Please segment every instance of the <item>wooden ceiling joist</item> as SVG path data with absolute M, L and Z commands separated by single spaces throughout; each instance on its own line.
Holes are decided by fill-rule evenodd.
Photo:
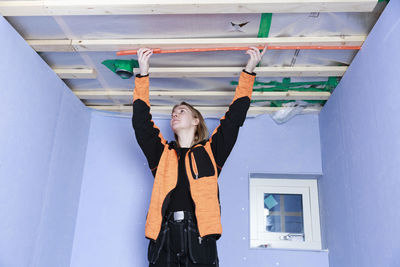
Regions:
M 256 72 L 258 77 L 327 77 L 334 76 L 338 77 L 343 75 L 348 68 L 345 66 L 305 66 L 303 67 L 256 67 L 254 72 Z M 239 77 L 243 67 L 188 67 L 166 68 L 151 68 L 150 66 L 149 72 L 153 78 L 174 78 L 197 77 Z M 139 73 L 139 69 L 134 69 L 134 73 Z
M 76 52 L 76 50 L 72 43 L 73 40 L 26 40 L 27 43 L 37 52 Z
M 209 117 L 216 114 L 223 114 L 227 111 L 228 107 L 220 106 L 194 106 L 201 112 L 203 116 Z M 132 113 L 132 106 L 117 105 L 113 106 L 94 106 L 89 105 L 88 107 L 98 110 L 105 111 L 109 111 L 127 113 Z M 273 113 L 283 108 L 281 107 L 250 107 L 247 114 L 249 116 L 254 116 L 267 113 Z M 168 116 L 171 114 L 172 106 L 152 106 L 151 111 L 153 115 L 161 115 Z M 319 107 L 308 107 L 303 110 L 303 114 L 312 113 L 317 113 L 322 109 Z
M 107 15 L 160 14 L 207 14 L 230 13 L 297 13 L 320 12 L 371 12 L 377 4 L 378 0 L 232 0 L 228 1 L 222 0 L 167 0 L 163 1 L 149 0 L 134 1 L 126 0 L 116 0 L 112 1 L 104 0 L 44 0 L 20 1 L 0 1 L 0 14 L 4 16 L 56 16 L 79 15 Z
M 171 39 L 103 39 L 81 40 L 27 40 L 29 45 L 38 52 L 72 52 L 76 51 L 80 52 L 101 51 L 116 51 L 137 49 L 142 47 L 169 49 L 203 48 L 236 47 L 241 47 L 258 46 L 266 44 L 276 46 L 361 46 L 365 40 L 367 36 L 339 36 L 337 37 L 281 37 L 259 38 L 205 38 Z
M 67 68 L 53 68 L 53 71 L 62 79 L 96 79 L 97 77 L 97 73 L 95 69 L 89 68 L 77 68 L 73 69 Z
M 234 97 L 234 91 L 195 91 L 183 90 L 181 91 L 150 91 L 150 100 L 163 99 L 180 100 L 194 97 L 198 100 L 208 100 L 213 99 L 213 100 L 230 98 Z M 314 92 L 292 91 L 286 92 L 252 92 L 252 100 L 326 100 L 332 95 L 328 92 Z M 74 93 L 82 100 L 98 100 L 111 99 L 115 98 L 119 100 L 123 100 L 128 103 L 132 100 L 133 91 L 123 90 L 74 90 Z
M 239 77 L 244 67 L 164 67 L 150 67 L 149 72 L 152 78 L 178 78 L 197 77 L 195 78 L 204 77 Z M 348 67 L 346 66 L 304 66 L 302 67 L 256 67 L 254 71 L 257 73 L 257 77 L 328 77 L 332 76 L 339 77 L 343 76 Z M 94 79 L 97 77 L 97 73 L 94 69 L 88 68 L 52 68 L 61 79 Z M 138 68 L 133 68 L 135 74 L 141 72 Z

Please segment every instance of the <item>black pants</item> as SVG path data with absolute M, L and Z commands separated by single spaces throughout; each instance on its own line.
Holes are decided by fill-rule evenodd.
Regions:
M 216 241 L 215 237 L 211 236 L 200 238 L 197 224 L 193 215 L 185 213 L 185 219 L 181 221 L 174 221 L 172 214 L 169 214 L 163 221 L 160 234 L 157 241 L 150 241 L 148 249 L 148 258 L 150 267 L 189 267 L 193 266 L 198 267 L 219 267 L 218 260 Z

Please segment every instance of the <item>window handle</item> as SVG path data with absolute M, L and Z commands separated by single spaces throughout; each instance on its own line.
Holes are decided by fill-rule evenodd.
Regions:
M 288 234 L 280 236 L 280 240 L 290 240 L 294 237 L 303 237 L 304 239 L 304 234 L 300 234 L 302 233 L 298 234 Z

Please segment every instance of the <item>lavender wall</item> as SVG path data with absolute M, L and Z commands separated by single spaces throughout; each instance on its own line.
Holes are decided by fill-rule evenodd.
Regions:
M 144 224 L 150 196 L 153 179 L 147 165 L 146 160 L 136 142 L 131 125 L 130 119 L 109 117 L 93 112 L 82 189 L 71 263 L 71 267 L 94 266 L 113 266 L 126 267 L 147 265 L 147 241 L 144 237 Z M 328 267 L 328 256 L 326 252 L 249 249 L 249 215 L 248 176 L 250 172 L 261 172 L 281 174 L 311 174 L 311 176 L 321 174 L 321 165 L 318 120 L 316 115 L 299 116 L 281 126 L 275 124 L 267 114 L 254 119 L 248 119 L 241 131 L 236 145 L 221 174 L 220 181 L 223 226 L 224 232 L 219 242 L 219 252 L 222 266 Z M 170 140 L 172 136 L 167 120 L 155 120 L 165 137 Z M 219 121 L 210 119 L 207 123 L 211 131 Z
M 69 266 L 77 210 L 90 120 L 90 114 L 81 103 L 47 65 L 26 43 L 0 15 L 0 32 L 1 40 L 0 47 L 0 98 L 2 103 L 0 109 L 0 266 Z
M 400 95 L 400 73 L 398 65 L 400 61 L 400 1 L 390 1 L 383 14 L 332 96 L 320 114 L 320 128 L 323 170 L 324 175 L 320 182 L 320 189 L 324 235 L 329 252 L 330 267 L 379 266 L 391 267 L 400 266 L 399 252 L 400 248 L 399 236 L 400 204 L 398 197 L 400 193 L 400 125 L 399 121 L 400 107 L 399 103 Z

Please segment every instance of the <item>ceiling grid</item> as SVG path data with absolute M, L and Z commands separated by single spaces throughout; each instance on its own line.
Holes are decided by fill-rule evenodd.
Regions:
M 252 106 L 249 111 L 249 116 L 273 112 L 280 109 L 280 105 L 288 101 L 306 100 L 313 104 L 305 113 L 318 112 L 350 64 L 386 5 L 386 1 L 370 0 L 267 0 L 193 1 L 173 0 L 157 1 L 145 0 L 138 3 L 126 0 L 107 1 L 103 0 L 43 0 L 25 1 L 0 1 L 0 12 L 55 71 L 84 103 L 91 108 L 110 111 L 114 116 L 128 116 L 131 111 L 132 92 L 134 85 L 134 79 L 122 79 L 102 64 L 103 60 L 136 60 L 136 55 L 116 56 L 118 51 L 137 49 L 143 47 L 165 50 L 180 49 L 216 49 L 237 47 L 262 46 L 267 42 L 269 49 L 256 69 L 257 77 L 254 89 Z M 157 117 L 169 116 L 171 107 L 182 99 L 204 110 L 206 117 L 218 117 L 222 115 L 231 101 L 237 80 L 248 59 L 243 51 L 218 51 L 154 54 L 150 60 L 150 98 L 153 114 Z

